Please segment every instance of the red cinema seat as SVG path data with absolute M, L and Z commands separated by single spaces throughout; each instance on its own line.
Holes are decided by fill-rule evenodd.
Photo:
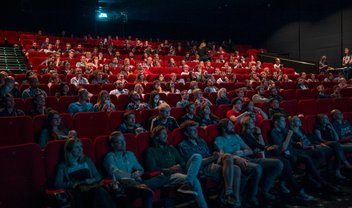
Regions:
M 114 131 L 118 130 L 117 129 L 120 125 L 123 120 L 123 113 L 124 115 L 125 111 L 113 111 L 115 112 L 111 112 L 108 117 L 109 129 L 110 132 Z
M 85 137 L 93 139 L 100 135 L 106 135 L 110 133 L 109 130 L 108 117 L 106 113 L 104 112 L 87 112 L 83 113 L 76 113 L 73 117 L 73 122 L 74 128 L 77 132 L 79 137 Z
M 308 99 L 306 100 L 302 100 L 298 101 L 299 110 L 299 114 L 300 113 L 304 115 L 314 115 L 318 113 L 317 111 L 318 107 L 316 101 L 317 100 L 312 99 Z
M 130 99 L 129 100 L 129 95 L 127 94 L 122 94 L 118 96 L 117 99 L 117 103 L 115 104 L 118 104 L 114 107 L 116 107 L 116 110 L 125 110 L 128 104 Z
M 168 93 L 167 96 L 166 101 L 171 107 L 175 107 L 177 103 L 177 102 L 181 100 L 181 96 L 180 94 L 172 93 Z
M 221 104 L 223 105 L 219 105 L 217 109 L 212 109 L 212 113 L 219 117 L 220 118 L 226 118 L 226 115 L 227 111 L 228 111 L 232 109 L 232 105 L 230 104 Z
M 58 106 L 58 111 L 61 113 L 66 113 L 68 107 L 71 103 L 79 101 L 78 100 L 78 96 L 62 96 L 64 97 L 60 97 L 58 104 L 59 108 Z
M 298 104 L 297 100 L 283 100 L 280 104 L 281 107 L 285 109 L 288 113 L 288 114 L 292 116 L 293 115 L 297 115 L 299 111 L 298 108 Z
M 272 120 L 268 119 L 267 119 L 265 120 L 264 120 L 259 124 L 261 129 L 263 138 L 266 143 L 268 143 L 269 139 L 270 139 L 269 134 L 272 127 Z
M 282 82 L 280 85 L 281 88 L 284 89 L 295 89 L 296 87 L 296 82 Z
M 352 104 L 349 98 L 337 98 L 335 99 L 334 100 L 334 104 L 335 108 L 336 108 L 342 111 L 343 112 L 350 112 L 352 109 Z
M 61 121 L 63 126 L 68 129 L 72 130 L 73 128 L 73 119 L 71 114 L 67 113 L 60 113 Z
M 97 169 L 104 175 L 102 176 L 107 176 L 107 174 L 103 166 L 103 162 L 106 155 L 111 149 L 108 136 L 99 136 L 95 138 L 93 145 L 94 152 L 94 156 L 96 161 Z
M 305 90 L 301 89 L 297 89 L 296 92 L 296 96 L 298 100 L 309 99 L 314 99 L 316 98 L 316 94 L 315 94 L 310 90 L 309 89 Z
M 98 84 L 81 84 L 79 85 L 88 90 L 88 92 L 89 92 L 96 95 L 99 94 L 100 90 L 101 92 L 101 86 Z
M 348 98 L 352 97 L 352 88 L 343 88 L 345 89 L 341 89 L 341 95 L 344 97 L 348 97 Z
M 43 195 L 45 187 L 45 179 L 43 163 L 40 147 L 36 144 L 21 144 L 23 145 L 0 147 L 0 164 L 2 167 L 0 181 L 1 186 L 0 189 L 0 201 L 2 207 L 43 207 Z
M 114 88 L 115 90 L 115 88 L 114 84 L 109 83 L 107 84 L 103 84 L 101 87 L 102 90 L 105 90 L 109 92 L 113 90 Z
M 171 110 L 170 115 L 174 117 L 177 121 L 184 115 L 186 114 L 186 112 L 184 108 L 178 107 L 171 107 Z
M 139 154 L 141 155 L 136 155 L 140 162 L 144 164 L 143 155 L 146 149 L 150 147 L 150 132 L 142 132 L 144 133 L 137 134 L 136 137 L 139 147 Z
M 352 120 L 352 112 L 344 112 L 343 115 L 344 119 L 350 122 L 351 124 Z
M 211 150 L 215 149 L 214 148 L 214 143 L 215 139 L 219 134 L 217 124 L 210 124 L 212 125 L 208 125 L 205 130 L 206 130 L 207 139 L 206 139 L 208 146 L 210 149 Z
M 0 146 L 11 145 L 21 144 L 35 142 L 34 137 L 33 126 L 31 117 L 27 116 L 19 116 L 17 117 L 0 117 L 0 130 L 1 134 L 0 141 Z
M 309 134 L 313 133 L 315 124 L 316 122 L 316 115 L 309 115 L 304 117 L 306 128 L 305 126 L 307 132 L 305 132 Z
M 44 129 L 45 127 L 46 117 L 48 116 L 44 115 L 37 115 L 32 118 L 32 119 L 34 135 L 35 141 L 38 141 L 40 134 L 43 128 Z
M 323 99 L 318 99 L 316 100 L 317 106 L 318 107 L 317 112 L 320 113 L 328 114 L 330 113 L 332 109 L 337 108 L 334 105 L 334 99 L 330 98 L 327 98 Z
M 285 89 L 281 91 L 280 90 L 280 95 L 283 96 L 284 100 L 295 100 L 296 98 L 296 90 L 294 89 Z
M 171 138 L 169 138 L 169 144 L 173 145 L 173 146 L 177 147 L 181 141 L 185 138 L 181 129 L 182 128 L 177 128 L 173 130 L 171 134 Z M 206 141 L 206 133 L 205 129 L 201 127 L 197 127 L 198 136 Z
M 149 130 L 150 129 L 151 121 L 154 117 L 158 116 L 159 112 L 158 109 L 147 109 L 140 111 L 141 125 L 145 127 L 145 129 Z

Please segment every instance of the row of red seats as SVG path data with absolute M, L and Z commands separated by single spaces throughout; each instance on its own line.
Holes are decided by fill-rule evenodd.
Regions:
M 45 203 L 43 199 L 45 188 L 52 188 L 56 172 L 56 168 L 59 162 L 63 160 L 63 149 L 64 141 L 50 141 L 42 152 L 37 144 L 25 144 L 14 146 L 0 147 L 0 164 L 3 168 L 0 182 L 2 185 L 0 189 L 0 203 L 6 207 L 22 207 L 26 206 L 33 207 L 40 207 Z M 102 161 L 106 154 L 110 149 L 107 136 L 97 136 L 93 142 L 89 139 L 82 139 L 85 154 L 91 158 L 97 165 L 98 169 L 102 170 Z M 149 133 L 145 132 L 137 135 L 125 134 L 126 144 L 127 149 L 133 151 L 140 162 L 143 164 L 143 153 L 145 149 L 149 147 Z M 216 125 L 210 125 L 205 129 L 198 127 L 198 133 L 201 138 L 205 139 L 210 148 L 212 149 L 214 140 L 219 133 Z M 169 134 L 169 144 L 176 145 L 181 141 L 183 137 L 180 129 L 176 129 Z M 308 133 L 312 132 L 315 121 L 315 115 L 302 118 L 303 127 Z M 267 135 L 270 130 L 271 120 L 264 120 L 261 124 L 262 133 L 267 141 Z M 352 112 L 344 113 L 344 117 L 350 121 L 352 117 Z M 156 200 L 160 200 L 160 189 L 156 195 Z M 241 127 L 236 124 L 236 130 L 239 134 Z
M 70 114 L 62 113 L 62 121 L 65 126 L 70 129 L 75 129 L 80 137 L 89 137 L 93 139 L 97 136 L 106 134 L 116 129 L 122 121 L 123 113 L 126 111 L 116 111 L 108 114 L 104 112 L 78 113 L 72 117 Z M 34 142 L 38 137 L 41 130 L 44 127 L 45 115 L 34 116 L 33 119 L 27 116 L 19 117 L 4 117 L 0 118 L 0 131 L 3 132 L 0 145 L 21 144 L 21 143 Z M 299 100 L 301 101 L 292 100 L 282 101 L 281 106 L 282 108 L 286 109 L 290 116 L 299 114 L 308 115 L 315 115 L 318 113 L 328 113 L 333 109 L 337 108 L 344 112 L 351 112 L 352 108 L 351 104 L 352 98 L 345 98 L 341 99 L 337 99 Z M 136 111 L 136 120 L 147 128 L 149 120 L 144 118 L 151 118 L 158 115 L 158 109 L 147 109 L 140 111 Z M 220 118 L 226 118 L 226 112 L 232 108 L 230 104 L 224 105 L 212 105 L 211 108 L 212 112 Z M 175 117 L 178 121 L 185 113 L 184 108 L 171 107 L 171 115 Z M 270 105 L 267 103 L 257 103 L 256 106 L 262 108 L 266 113 Z M 17 130 L 19 126 L 24 128 L 20 131 Z

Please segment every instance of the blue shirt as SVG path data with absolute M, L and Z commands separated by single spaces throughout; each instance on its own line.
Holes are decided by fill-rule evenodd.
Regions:
M 73 115 L 74 114 L 78 112 L 93 112 L 93 104 L 88 102 L 87 102 L 84 104 L 82 104 L 78 102 L 73 102 L 75 103 L 71 103 L 68 108 L 67 112 Z

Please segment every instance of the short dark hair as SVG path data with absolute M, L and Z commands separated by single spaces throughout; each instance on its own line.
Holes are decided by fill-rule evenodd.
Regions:
M 184 122 L 183 122 L 180 127 L 180 128 L 182 132 L 184 136 L 189 127 L 198 126 L 198 123 L 192 120 L 188 120 Z
M 224 133 L 224 129 L 227 127 L 228 123 L 228 122 L 232 122 L 228 119 L 226 118 L 222 119 L 221 119 L 218 124 L 217 126 L 218 128 L 218 132 L 219 130 L 220 134 L 223 134 Z
M 282 117 L 285 118 L 284 114 L 280 113 L 275 113 L 272 118 L 272 122 L 273 124 L 279 119 Z
M 231 100 L 231 103 L 232 107 L 239 101 L 243 102 L 242 101 L 242 99 L 238 97 L 234 98 Z

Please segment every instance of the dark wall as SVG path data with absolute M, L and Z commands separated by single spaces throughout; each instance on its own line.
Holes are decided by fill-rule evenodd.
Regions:
M 293 21 L 287 23 L 278 28 L 274 29 L 267 39 L 266 45 L 271 51 L 280 52 L 289 52 L 291 57 L 307 60 L 318 61 L 321 55 L 327 55 L 329 63 L 334 66 L 340 66 L 340 63 L 343 47 L 352 47 L 352 8 L 343 8 L 345 2 L 345 0 L 341 0 L 339 1 L 325 1 L 306 4 L 302 1 L 295 5 L 290 5 L 296 8 L 297 13 L 291 15 L 294 15 Z

